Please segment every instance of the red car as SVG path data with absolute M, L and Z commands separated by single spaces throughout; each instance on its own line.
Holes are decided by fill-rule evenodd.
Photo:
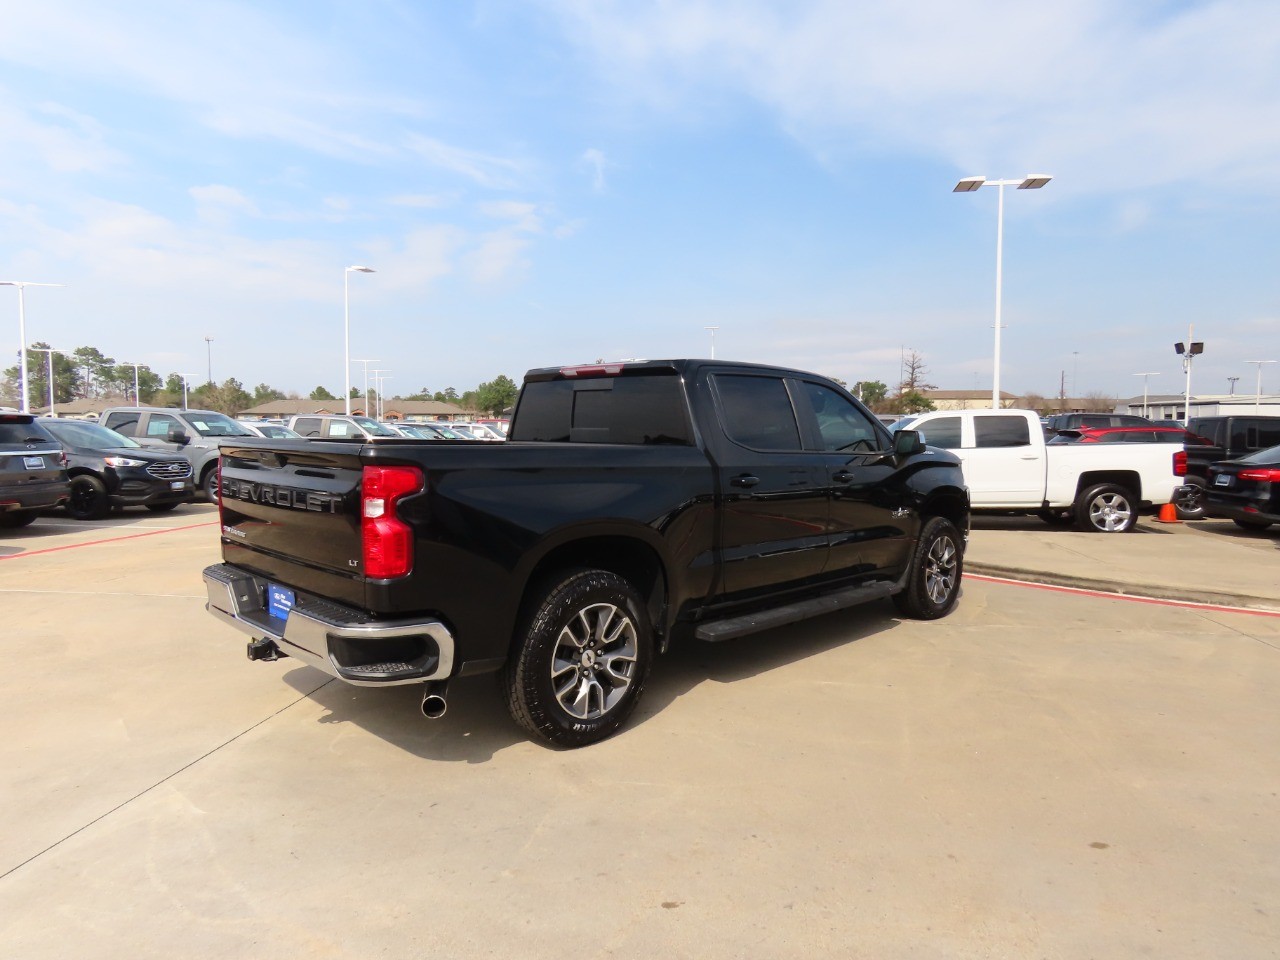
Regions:
M 1085 427 L 1060 431 L 1046 443 L 1052 444 L 1081 443 L 1165 443 L 1182 445 L 1189 435 L 1185 429 L 1179 426 L 1165 426 L 1152 424 L 1140 426 L 1102 427 Z

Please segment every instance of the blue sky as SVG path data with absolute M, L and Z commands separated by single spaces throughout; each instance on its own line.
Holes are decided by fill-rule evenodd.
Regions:
M 365 263 L 379 272 L 351 277 L 351 354 L 388 370 L 387 393 L 472 387 L 499 374 L 598 358 L 707 356 L 715 325 L 717 358 L 791 365 L 843 378 L 897 381 L 902 350 L 919 352 L 941 388 L 991 388 L 997 191 L 952 194 L 959 177 L 1054 174 L 1043 191 L 1006 191 L 1002 388 L 1072 394 L 1140 395 L 1145 370 L 1153 392 L 1181 393 L 1184 374 L 1171 346 L 1191 325 L 1207 346 L 1193 373 L 1194 392 L 1254 391 L 1256 359 L 1280 359 L 1280 5 L 1270 0 L 1079 0 L 1070 4 L 725 0 L 539 0 L 186 3 L 6 2 L 0 55 L 0 278 L 68 284 L 26 292 L 28 338 L 203 378 L 211 335 L 213 377 L 300 391 L 342 387 L 343 268 Z M 12 359 L 18 350 L 17 293 L 0 287 L 0 352 Z M 1263 392 L 1280 392 L 1280 363 L 1264 368 Z

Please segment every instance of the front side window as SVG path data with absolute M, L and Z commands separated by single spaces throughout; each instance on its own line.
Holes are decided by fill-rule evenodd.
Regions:
M 1005 448 L 1030 445 L 1030 437 L 1027 419 L 1019 417 L 976 416 L 974 420 L 975 444 L 977 448 Z
M 108 428 L 130 438 L 136 434 L 140 415 L 136 413 L 119 412 L 108 415 L 104 425 Z
M 146 437 L 163 439 L 167 438 L 171 430 L 180 430 L 181 426 L 175 418 L 162 414 L 151 414 L 146 429 Z
M 802 450 L 799 433 L 789 395 L 782 379 L 773 377 L 725 374 L 715 376 L 714 381 L 720 405 L 725 433 L 734 442 L 754 450 Z
M 838 392 L 820 384 L 805 382 L 804 389 L 816 417 L 823 448 L 828 451 L 854 452 L 860 450 L 875 450 L 881 446 L 879 435 L 869 418 Z
M 320 419 L 315 417 L 305 417 L 296 419 L 293 429 L 299 434 L 304 437 L 318 437 L 320 434 Z

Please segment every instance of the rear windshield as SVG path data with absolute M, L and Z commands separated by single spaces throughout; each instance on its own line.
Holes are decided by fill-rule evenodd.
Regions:
M 28 418 L 0 418 L 0 444 L 7 445 L 23 445 L 36 442 L 49 443 L 56 443 L 46 430 Z
M 693 442 L 680 381 L 675 371 L 647 371 L 639 375 L 526 382 L 507 438 L 514 441 L 574 442 L 650 445 L 655 444 L 689 445 Z

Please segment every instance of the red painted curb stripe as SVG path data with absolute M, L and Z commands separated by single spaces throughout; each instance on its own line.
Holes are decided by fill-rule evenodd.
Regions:
M 963 573 L 963 579 L 972 579 L 986 582 L 1013 585 L 1055 592 L 1149 604 L 1211 611 L 1236 613 L 1273 618 L 1280 617 L 1280 611 L 1274 611 L 1223 605 L 1166 599 L 1055 585 L 995 576 L 967 573 Z
M 105 539 L 36 550 L 5 556 L 0 556 L 0 560 L 11 560 L 98 545 L 195 529 L 218 525 L 218 521 L 212 521 L 193 525 Z

